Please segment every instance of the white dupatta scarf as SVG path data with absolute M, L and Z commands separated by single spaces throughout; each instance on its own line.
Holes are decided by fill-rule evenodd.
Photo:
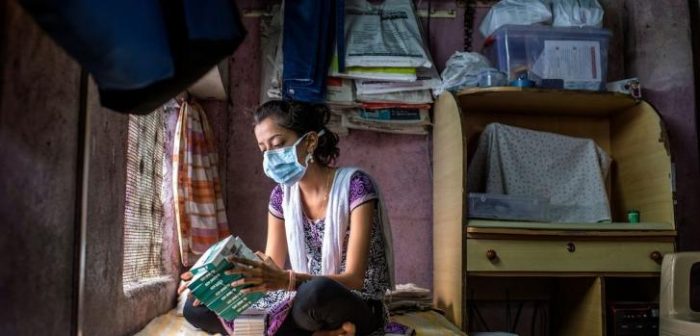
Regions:
M 360 169 L 352 167 L 338 168 L 335 175 L 329 196 L 325 220 L 325 225 L 322 246 L 322 264 L 321 275 L 330 275 L 340 273 L 344 241 L 350 220 L 349 198 L 351 177 Z M 306 256 L 306 245 L 304 235 L 304 226 L 305 218 L 302 206 L 299 183 L 288 186 L 282 185 L 284 195 L 282 203 L 289 256 L 292 268 L 296 272 L 310 273 L 310 262 Z M 373 182 L 378 196 L 377 205 L 378 217 L 381 222 L 385 254 L 389 271 L 390 283 L 392 290 L 395 286 L 394 275 L 394 263 L 391 230 L 387 213 L 384 208 L 381 194 L 377 184 Z

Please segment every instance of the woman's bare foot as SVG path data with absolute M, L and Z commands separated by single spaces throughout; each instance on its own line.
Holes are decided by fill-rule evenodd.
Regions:
M 313 336 L 354 336 L 356 331 L 356 328 L 354 324 L 350 322 L 345 322 L 341 327 L 341 328 L 335 330 L 329 331 L 318 331 L 313 333 Z

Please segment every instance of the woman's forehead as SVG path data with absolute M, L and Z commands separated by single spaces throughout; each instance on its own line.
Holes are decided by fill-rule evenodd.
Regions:
M 296 134 L 290 130 L 280 126 L 273 118 L 266 118 L 254 127 L 254 132 L 257 139 L 260 142 L 268 140 L 275 135 L 290 136 Z

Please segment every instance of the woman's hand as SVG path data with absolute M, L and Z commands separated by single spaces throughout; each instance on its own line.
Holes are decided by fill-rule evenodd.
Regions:
M 188 271 L 186 272 L 181 274 L 180 277 L 182 281 L 177 291 L 178 295 L 182 293 L 182 292 L 186 290 L 189 283 L 193 276 L 192 272 Z M 201 302 L 197 299 L 195 297 L 195 299 L 192 304 L 194 307 L 199 306 Z M 188 297 L 191 297 L 191 294 L 189 294 Z
M 287 289 L 289 284 L 289 273 L 278 267 L 271 258 L 265 255 L 261 252 L 255 252 L 262 261 L 255 261 L 232 256 L 227 259 L 235 265 L 235 268 L 226 271 L 226 275 L 239 274 L 244 277 L 231 283 L 232 287 L 247 286 L 241 291 L 245 293 L 263 292 L 281 289 Z

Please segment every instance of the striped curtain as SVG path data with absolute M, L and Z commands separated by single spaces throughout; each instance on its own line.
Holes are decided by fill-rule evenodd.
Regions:
M 212 245 L 227 236 L 229 232 L 218 171 L 218 157 L 213 132 L 200 105 L 183 101 L 179 113 L 173 148 L 173 182 L 175 213 L 178 229 L 180 253 L 183 265 L 188 266 Z

